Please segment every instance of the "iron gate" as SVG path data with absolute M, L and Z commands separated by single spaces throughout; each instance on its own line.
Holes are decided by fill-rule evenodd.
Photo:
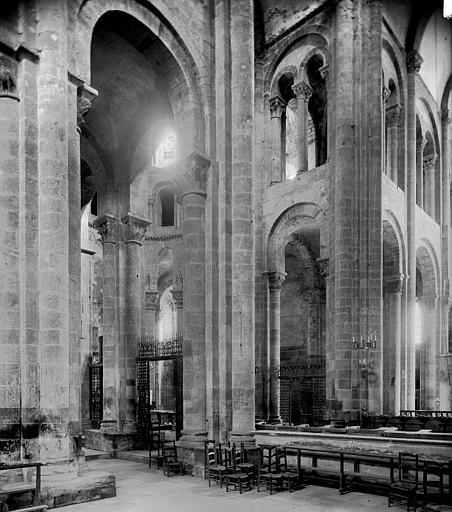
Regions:
M 89 365 L 90 379 L 90 412 L 91 428 L 98 429 L 103 418 L 103 367 L 101 363 L 92 363 Z
M 320 422 L 326 418 L 326 373 L 324 365 L 307 365 L 297 361 L 280 365 L 279 375 L 280 381 L 280 413 L 283 421 L 294 425 L 306 423 L 313 424 Z
M 177 336 L 166 340 L 156 341 L 149 337 L 143 338 L 139 344 L 138 348 L 136 393 L 137 399 L 137 428 L 140 438 L 142 447 L 147 447 L 149 439 L 150 417 L 150 410 L 155 405 L 154 398 L 151 394 L 151 364 L 155 365 L 161 361 L 165 361 L 172 362 L 171 382 L 168 381 L 168 371 L 164 380 L 164 388 L 162 394 L 165 405 L 174 404 L 174 408 L 176 415 L 176 438 L 179 438 L 182 430 L 183 422 L 183 369 L 182 336 Z M 174 395 L 173 400 L 169 396 L 171 388 Z

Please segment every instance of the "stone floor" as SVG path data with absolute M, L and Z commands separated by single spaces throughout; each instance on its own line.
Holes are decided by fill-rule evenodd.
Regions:
M 290 494 L 286 491 L 271 496 L 266 492 L 257 493 L 255 489 L 242 495 L 234 491 L 227 493 L 214 484 L 210 489 L 206 480 L 189 476 L 174 476 L 170 478 L 163 476 L 162 471 L 155 468 L 149 469 L 146 464 L 123 460 L 108 459 L 110 460 L 92 460 L 88 463 L 90 470 L 107 472 L 115 475 L 117 484 L 117 497 L 64 507 L 61 512 L 111 512 L 115 511 L 134 512 L 256 512 L 292 511 L 318 512 L 322 511 L 335 512 L 377 512 L 387 510 L 387 501 L 385 497 L 354 492 L 341 496 L 336 489 L 314 486 L 310 486 Z M 390 510 L 403 510 L 395 507 Z

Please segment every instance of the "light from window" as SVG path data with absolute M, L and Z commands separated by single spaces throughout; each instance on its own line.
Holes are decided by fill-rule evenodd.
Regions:
M 173 163 L 175 159 L 175 134 L 170 134 L 163 140 L 157 149 L 154 155 L 153 162 L 154 167 L 165 167 Z

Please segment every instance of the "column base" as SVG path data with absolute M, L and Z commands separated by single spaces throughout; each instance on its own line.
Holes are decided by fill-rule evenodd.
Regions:
M 176 443 L 178 455 L 178 459 L 183 463 L 185 474 L 192 474 L 193 476 L 204 477 L 205 467 L 205 442 L 207 439 L 207 432 L 182 431 L 182 437 Z
M 277 416 L 270 416 L 270 417 L 267 423 L 270 424 L 281 424 L 282 422 L 282 420 L 280 416 L 279 415 Z
M 238 446 L 241 446 L 242 444 L 246 447 L 251 447 L 255 446 L 255 438 L 253 433 L 251 432 L 244 433 L 240 432 L 230 432 L 230 441 Z

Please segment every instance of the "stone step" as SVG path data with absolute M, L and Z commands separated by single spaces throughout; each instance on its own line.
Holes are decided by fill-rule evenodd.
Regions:
M 109 459 L 111 458 L 111 454 L 107 452 L 103 451 L 96 450 L 90 449 L 84 449 L 85 455 L 85 459 L 86 461 L 102 459 Z
M 149 456 L 149 454 L 147 450 L 136 450 L 134 451 L 126 451 L 118 452 L 117 457 L 119 459 L 148 464 Z

